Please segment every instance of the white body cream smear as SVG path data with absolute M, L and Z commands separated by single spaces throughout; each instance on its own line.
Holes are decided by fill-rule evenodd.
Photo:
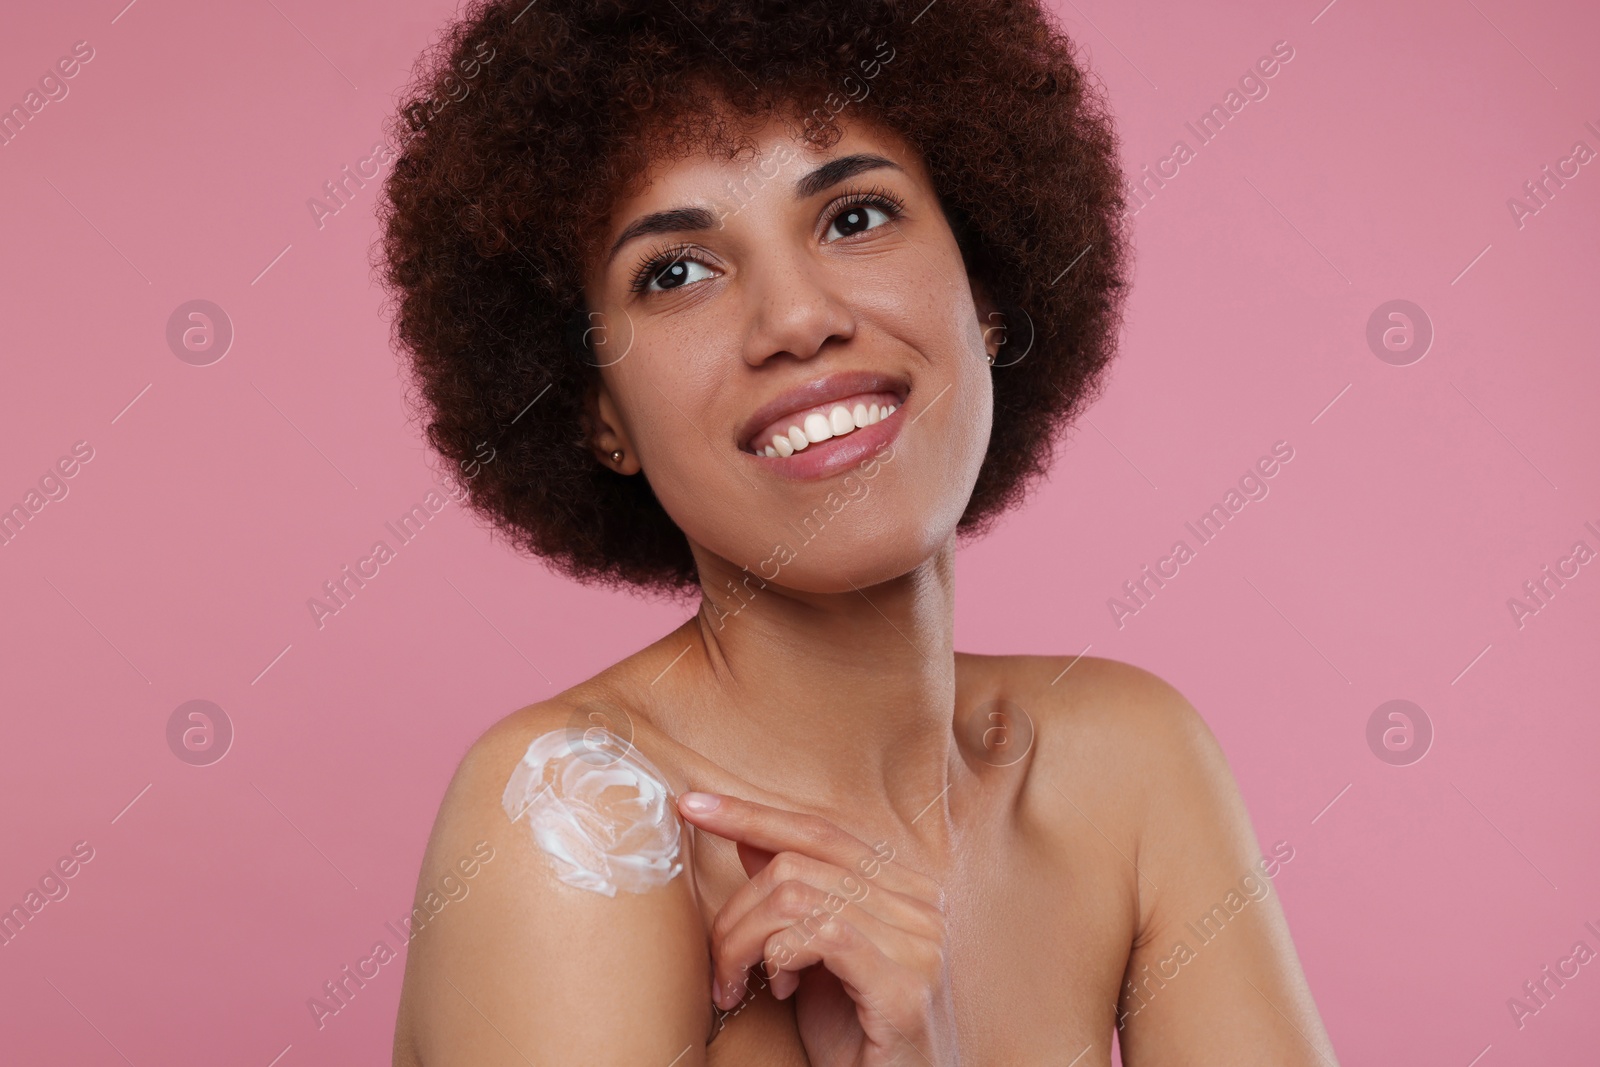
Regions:
M 544 733 L 533 740 L 511 776 L 502 797 L 502 807 L 512 820 L 526 819 L 537 847 L 554 860 L 558 877 L 568 885 L 612 896 L 620 889 L 639 894 L 664 884 L 680 873 L 680 828 L 671 792 L 659 770 L 630 743 L 607 730 L 569 727 Z

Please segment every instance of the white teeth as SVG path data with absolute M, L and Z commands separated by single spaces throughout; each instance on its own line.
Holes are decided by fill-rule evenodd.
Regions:
M 881 421 L 897 410 L 897 404 L 858 403 L 852 408 L 837 403 L 826 412 L 813 412 L 807 415 L 800 425 L 791 424 L 787 431 L 775 434 L 768 444 L 752 447 L 756 454 L 772 457 L 788 457 L 814 444 L 848 434 Z

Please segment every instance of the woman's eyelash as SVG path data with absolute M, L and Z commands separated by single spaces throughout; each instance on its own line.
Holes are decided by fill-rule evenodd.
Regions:
M 905 209 L 903 200 L 893 193 L 878 186 L 872 186 L 866 189 L 847 193 L 835 203 L 835 210 L 827 222 L 831 226 L 843 212 L 854 206 L 862 204 L 879 207 L 894 221 L 903 215 Z
M 865 189 L 848 192 L 833 203 L 827 225 L 832 226 L 840 216 L 853 207 L 864 205 L 878 207 L 893 221 L 902 217 L 905 211 L 904 201 L 895 194 L 877 185 Z M 680 243 L 652 253 L 633 273 L 629 287 L 632 292 L 644 292 L 650 282 L 677 262 L 687 259 L 694 246 L 686 243 Z
M 630 281 L 630 291 L 642 292 L 653 279 L 666 270 L 676 262 L 684 258 L 694 247 L 688 244 L 679 244 L 655 252 L 636 269 Z

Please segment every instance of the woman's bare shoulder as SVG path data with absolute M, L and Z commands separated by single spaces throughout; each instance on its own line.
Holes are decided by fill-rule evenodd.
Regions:
M 967 656 L 990 676 L 989 690 L 1001 694 L 1030 717 L 1039 729 L 1039 743 L 1054 750 L 1091 745 L 1132 746 L 1135 751 L 1122 751 L 1118 754 L 1143 761 L 1187 758 L 1194 746 L 1210 740 L 1209 731 L 1200 715 L 1178 689 L 1154 673 L 1120 660 L 1080 655 Z
M 441 805 L 441 816 L 459 806 L 469 810 L 490 811 L 497 803 L 507 775 L 535 739 L 555 731 L 576 731 L 595 741 L 608 734 L 635 748 L 664 775 L 675 792 L 687 788 L 685 773 L 695 762 L 695 755 L 653 725 L 638 696 L 650 692 L 653 683 L 682 651 L 682 626 L 632 653 L 584 681 L 550 697 L 514 710 L 485 729 L 463 755 Z
M 702 1050 L 711 1021 L 704 931 L 689 883 L 681 820 L 672 802 L 675 759 L 644 736 L 631 737 L 627 709 L 603 698 L 604 688 L 581 687 L 509 714 L 482 733 L 460 760 L 439 808 L 420 873 L 416 900 L 427 920 L 410 940 L 396 1036 L 396 1063 L 444 1067 L 455 1064 L 670 1062 L 689 1046 Z M 631 789 L 630 804 L 610 807 L 618 791 L 601 794 L 620 781 Z M 459 860 L 478 856 L 476 875 L 465 880 Z M 703 1063 L 703 1052 L 690 1051 L 679 1064 Z M 644 752 L 661 751 L 659 764 Z
M 1164 807 L 1203 800 L 1233 788 L 1233 780 L 1223 755 L 1204 719 L 1178 689 L 1154 673 L 1126 662 L 1084 655 L 1021 655 L 987 657 L 998 690 L 1014 705 L 1021 729 L 1031 731 L 1027 792 L 1051 818 L 1070 814 L 1103 819 L 1100 829 L 1135 846 Z
M 1056 818 L 1096 820 L 1095 834 L 1115 843 L 1122 855 L 1115 861 L 1136 872 L 1137 930 L 1126 973 L 1144 977 L 1124 987 L 1118 1022 L 1122 1047 L 1130 1062 L 1207 1046 L 1219 1062 L 1270 1062 L 1299 1067 L 1336 1062 L 1299 964 L 1273 880 L 1295 853 L 1293 842 L 1279 839 L 1265 856 L 1229 762 L 1200 713 L 1174 686 L 1147 670 L 1113 660 L 1066 657 L 1015 657 L 1009 665 L 1020 691 L 1033 694 L 1039 750 L 1032 772 L 1042 804 L 1056 802 Z M 1199 957 L 1205 980 L 1171 980 Z
M 1174 686 L 1149 671 L 1118 661 L 1085 657 L 1009 656 L 998 667 L 1037 728 L 1027 788 L 1038 812 L 1060 824 L 1092 826 L 1083 840 L 1116 846 L 1108 862 L 1127 871 L 1138 911 L 1128 974 L 1146 975 L 1146 986 L 1126 986 L 1119 1008 L 1121 1041 L 1130 1061 L 1175 1050 L 1209 1046 L 1223 1063 L 1256 1057 L 1288 1065 L 1336 1062 L 1305 982 L 1272 880 L 1295 851 L 1292 842 L 1279 840 L 1265 857 L 1228 761 L 1201 714 Z M 1174 968 L 1195 959 L 1197 949 L 1209 959 L 1206 981 L 1149 980 L 1152 969 L 1169 979 Z M 1196 922 L 1230 930 L 1217 949 L 1192 946 Z

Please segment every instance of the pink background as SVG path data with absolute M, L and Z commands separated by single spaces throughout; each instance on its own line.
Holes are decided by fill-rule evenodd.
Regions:
M 1138 271 L 1119 367 L 1046 487 L 960 562 L 959 646 L 969 651 L 1108 655 L 1157 671 L 1198 706 L 1228 752 L 1265 849 L 1281 838 L 1296 850 L 1276 881 L 1318 1004 L 1344 1064 L 1567 1064 L 1592 1056 L 1600 1035 L 1600 963 L 1587 966 L 1519 1030 L 1505 1002 L 1600 924 L 1595 705 L 1600 564 L 1590 564 L 1520 629 L 1506 601 L 1600 525 L 1595 317 L 1600 162 L 1590 163 L 1519 229 L 1505 202 L 1580 139 L 1600 151 L 1600 10 L 1587 3 L 1472 0 L 1123 4 L 1063 1 L 1058 9 L 1113 95 L 1130 175 L 1159 159 L 1278 40 L 1295 56 L 1137 215 Z M 408 415 L 368 262 L 375 183 L 318 229 L 306 201 L 370 153 L 415 55 L 452 10 L 446 2 L 109 3 L 22 4 L 0 38 L 0 104 L 11 105 L 81 39 L 95 56 L 0 154 L 5 383 L 0 400 L 0 506 L 10 508 L 80 439 L 95 455 L 0 553 L 2 907 L 9 908 L 80 839 L 96 854 L 0 956 L 6 1063 L 386 1063 L 403 965 L 393 962 L 319 1032 L 305 1002 L 408 910 L 424 838 L 457 757 L 489 722 L 590 675 L 678 623 L 679 610 L 576 587 L 504 549 L 453 504 L 319 631 L 305 603 L 425 494 L 434 473 Z M 1280 439 L 1295 459 L 1139 613 L 1118 628 L 1106 603 Z M 173 709 L 194 698 L 217 702 L 237 731 L 227 758 L 202 768 L 175 759 L 164 734 Z M 1406 367 L 1380 362 L 1365 341 L 1369 314 L 1400 297 L 1421 305 L 1436 330 L 1427 356 Z M 196 297 L 225 308 L 237 335 L 220 362 L 192 367 L 167 348 L 167 317 Z M 1390 766 L 1367 747 L 1368 716 L 1396 697 L 1420 704 L 1436 734 L 1422 761 Z

